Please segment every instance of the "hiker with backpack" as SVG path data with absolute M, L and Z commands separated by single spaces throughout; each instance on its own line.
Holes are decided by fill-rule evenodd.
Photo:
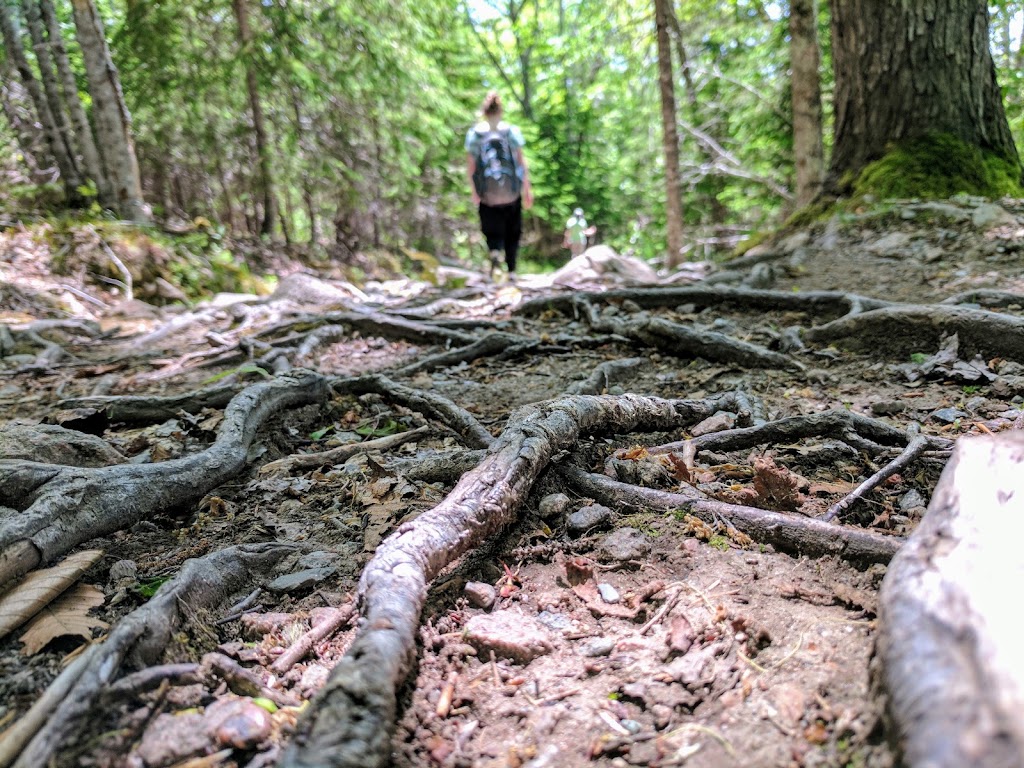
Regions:
M 503 254 L 510 281 L 514 282 L 518 249 L 522 226 L 522 209 L 532 207 L 533 199 L 527 167 L 522 149 L 525 143 L 520 129 L 502 121 L 503 109 L 499 95 L 493 91 L 488 93 L 481 106 L 483 121 L 471 128 L 466 136 L 467 168 L 474 203 L 478 208 L 482 232 L 487 242 L 492 279 L 499 270 Z
M 563 238 L 563 247 L 569 249 L 572 258 L 579 256 L 587 249 L 590 237 L 596 233 L 596 227 L 588 225 L 582 208 L 577 207 L 567 222 Z

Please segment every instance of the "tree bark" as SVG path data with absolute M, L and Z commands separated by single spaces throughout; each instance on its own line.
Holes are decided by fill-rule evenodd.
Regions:
M 796 205 L 801 208 L 811 202 L 821 191 L 823 170 L 822 111 L 819 69 L 820 65 L 820 54 L 817 31 L 817 0 L 790 0 L 790 31 L 791 81 L 793 120 L 793 147 L 795 171 Z
M 22 0 L 22 6 L 37 64 L 42 91 L 53 117 L 56 133 L 68 158 L 74 176 L 68 179 L 69 184 L 73 183 L 76 188 L 81 185 L 81 177 L 75 152 L 75 141 L 65 105 L 61 97 L 55 72 L 55 63 L 44 33 L 40 10 L 35 0 Z
M 61 82 L 64 102 L 69 109 L 76 133 L 77 145 L 82 155 L 84 173 L 96 183 L 100 203 L 106 206 L 113 205 L 114 201 L 111 185 L 103 170 L 102 163 L 85 109 L 80 96 L 74 73 L 71 68 L 59 23 L 52 0 L 39 0 L 39 9 L 47 32 L 48 42 Z
M 677 266 L 682 260 L 683 237 L 682 210 L 679 171 L 680 166 L 678 133 L 676 123 L 676 107 L 671 49 L 670 44 L 667 0 L 655 0 L 655 19 L 658 55 L 659 86 L 661 101 L 666 190 L 666 227 L 668 251 L 667 262 L 668 267 Z
M 1019 619 L 1006 600 L 1024 575 L 1019 543 L 1024 532 L 1022 510 L 1024 436 L 1012 431 L 990 437 L 961 439 L 935 490 L 926 515 L 890 565 L 879 594 L 879 624 L 871 682 L 885 700 L 894 728 L 888 729 L 902 765 L 912 768 L 951 768 L 962 766 L 1018 766 L 1024 763 L 1024 672 L 1019 653 Z
M 9 56 L 0 57 L 0 108 L 6 121 L 14 133 L 23 161 L 33 175 L 43 173 L 40 166 L 52 163 L 52 158 L 46 157 L 44 146 L 45 140 L 34 119 L 27 94 L 14 71 Z
M 272 235 L 274 222 L 277 217 L 273 178 L 270 160 L 270 148 L 262 105 L 259 94 L 257 74 L 253 58 L 252 44 L 253 38 L 246 4 L 246 0 L 233 0 L 232 4 L 237 25 L 238 42 L 244 61 L 246 73 L 246 83 L 252 116 L 260 173 L 263 198 L 263 213 L 259 234 Z
M 845 174 L 855 173 L 885 153 L 888 144 L 934 133 L 950 134 L 968 144 L 991 151 L 1011 161 L 1020 161 L 1006 119 L 989 45 L 988 13 L 986 0 L 919 0 L 895 3 L 887 0 L 831 0 L 833 57 L 835 72 L 835 114 L 834 145 L 829 181 L 834 183 Z
M 35 108 L 49 150 L 56 163 L 69 200 L 74 200 L 77 193 L 78 182 L 72 161 L 60 136 L 54 116 L 24 52 L 16 19 L 10 7 L 5 2 L 0 2 L 0 30 L 7 53 L 18 73 L 22 84 L 25 88 Z
M 104 34 L 102 22 L 92 0 L 72 0 L 77 39 L 83 55 L 95 117 L 99 150 L 107 176 L 112 185 L 116 209 L 120 215 L 139 223 L 149 223 L 150 216 L 143 200 L 138 167 L 131 135 L 130 117 L 124 104 L 118 72 L 111 58 Z

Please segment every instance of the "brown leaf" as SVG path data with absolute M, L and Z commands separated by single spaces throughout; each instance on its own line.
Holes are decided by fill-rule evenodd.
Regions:
M 754 488 L 758 495 L 760 503 L 768 508 L 783 511 L 796 511 L 804 499 L 798 488 L 809 485 L 807 480 L 784 467 L 778 466 L 770 456 L 754 458 Z
M 104 553 L 100 550 L 88 550 L 73 554 L 54 567 L 32 572 L 19 584 L 0 600 L 0 638 L 22 625 L 74 584 L 88 568 L 92 566 Z
M 76 636 L 91 640 L 93 627 L 108 628 L 108 624 L 99 619 L 88 615 L 89 609 L 103 604 L 105 598 L 101 590 L 92 585 L 80 584 L 62 595 L 58 600 L 47 607 L 30 622 L 26 630 L 19 639 L 25 646 L 22 650 L 23 655 L 35 655 L 51 641 L 63 636 Z

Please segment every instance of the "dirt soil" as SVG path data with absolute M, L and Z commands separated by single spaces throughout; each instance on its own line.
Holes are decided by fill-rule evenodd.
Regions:
M 726 520 L 595 503 L 551 472 L 541 475 L 513 525 L 447 567 L 428 593 L 413 673 L 401 689 L 391 762 L 397 766 L 889 766 L 895 762 L 870 676 L 877 594 L 886 567 L 786 552 L 744 535 Z M 452 400 L 497 437 L 516 410 L 561 396 L 607 361 L 642 357 L 599 390 L 693 400 L 739 390 L 759 404 L 763 421 L 843 410 L 943 439 L 1020 427 L 1024 362 L 951 347 L 949 338 L 924 344 L 894 325 L 887 343 L 854 352 L 847 343 L 800 342 L 802 333 L 845 314 L 840 302 L 817 311 L 689 301 L 644 310 L 630 299 L 613 303 L 612 317 L 651 316 L 787 354 L 801 366 L 757 368 L 647 345 L 638 337 L 595 332 L 584 311 L 519 314 L 522 303 L 560 290 L 539 276 L 497 283 L 454 269 L 446 291 L 427 282 L 395 280 L 355 286 L 295 278 L 271 298 L 227 297 L 191 311 L 123 302 L 107 285 L 50 274 L 46 250 L 28 228 L 0 232 L 0 321 L 12 341 L 0 337 L 0 458 L 70 465 L 83 450 L 71 433 L 55 432 L 56 458 L 27 447 L 16 426 L 61 425 L 78 436 L 90 431 L 113 451 L 99 463 L 160 463 L 207 449 L 225 418 L 222 407 L 180 409 L 152 422 L 104 421 L 96 408 L 67 401 L 86 396 L 172 395 L 219 387 L 242 388 L 295 366 L 342 378 L 383 371 L 395 382 Z M 340 389 L 325 402 L 279 411 L 261 426 L 240 473 L 187 504 L 166 504 L 126 527 L 75 546 L 104 553 L 79 580 L 102 591 L 95 607 L 30 647 L 23 627 L 0 640 L 0 728 L 22 717 L 66 664 L 174 578 L 185 561 L 239 543 L 285 541 L 301 546 L 263 579 L 177 629 L 160 663 L 194 663 L 215 651 L 251 671 L 280 701 L 240 694 L 227 675 L 182 679 L 97 701 L 55 752 L 54 766 L 270 766 L 279 764 L 298 720 L 358 631 L 349 622 L 282 674 L 269 667 L 305 630 L 355 596 L 360 575 L 380 541 L 442 500 L 459 477 L 443 461 L 467 455 L 465 434 L 443 419 L 379 393 L 351 395 Z M 956 199 L 938 204 L 900 202 L 833 219 L 763 244 L 736 263 L 706 267 L 707 282 L 791 294 L 828 290 L 909 303 L 934 304 L 956 293 L 989 290 L 1022 294 L 1020 304 L 1002 300 L 997 312 L 1017 318 L 1024 306 L 1024 201 Z M 741 425 L 743 414 L 729 413 L 693 429 L 619 435 L 594 431 L 557 462 L 669 492 L 695 488 L 715 500 L 818 518 L 900 452 L 872 454 L 836 437 L 816 436 L 731 450 L 703 449 L 686 464 L 680 451 L 655 456 L 647 448 Z M 883 482 L 841 516 L 842 523 L 892 537 L 908 536 L 922 516 L 948 453 L 933 450 Z M 352 325 L 350 314 L 372 310 L 478 336 L 500 331 L 535 340 L 531 346 L 411 373 L 402 367 L 444 350 L 444 342 Z M 400 446 L 300 468 L 260 469 L 271 461 L 397 434 L 427 424 L 431 430 Z M 216 703 L 254 700 L 270 718 L 248 711 L 243 735 L 208 722 Z M 0 505 L 0 533 L 36 501 L 6 495 Z M 609 272 L 586 290 L 621 287 Z M 257 586 L 262 588 L 242 611 L 231 609 Z

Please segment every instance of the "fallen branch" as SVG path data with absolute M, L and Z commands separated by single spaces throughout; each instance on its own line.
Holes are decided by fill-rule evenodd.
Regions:
M 821 519 L 829 522 L 837 516 L 845 513 L 858 501 L 868 493 L 886 480 L 904 469 L 916 460 L 929 446 L 929 439 L 919 434 L 917 425 L 912 425 L 913 429 L 908 432 L 908 445 L 898 456 L 865 480 L 844 498 L 832 505 Z
M 859 528 L 838 526 L 815 519 L 795 516 L 676 493 L 671 493 L 620 483 L 604 476 L 586 472 L 577 468 L 564 467 L 557 470 L 582 494 L 606 505 L 631 507 L 639 511 L 685 512 L 713 524 L 723 519 L 755 541 L 792 554 L 811 557 L 836 556 L 862 567 L 875 563 L 887 563 L 900 548 L 903 539 L 870 532 Z
M 90 710 L 118 674 L 123 663 L 139 668 L 156 662 L 173 636 L 190 616 L 200 611 L 214 607 L 268 572 L 283 557 L 297 548 L 293 545 L 274 543 L 234 546 L 201 558 L 186 561 L 178 575 L 161 587 L 150 601 L 121 620 L 103 643 L 92 647 L 64 671 L 22 719 L 6 732 L 0 742 L 0 768 L 34 768 L 51 764 L 61 746 L 77 734 Z
M 192 414 L 197 414 L 206 408 L 217 409 L 225 407 L 239 391 L 238 386 L 222 386 L 175 396 L 94 396 L 66 399 L 59 402 L 56 407 L 63 410 L 80 409 L 97 412 L 81 419 L 90 421 L 100 419 L 108 423 L 159 423 L 175 417 L 182 411 Z
M 314 626 L 290 646 L 271 666 L 271 670 L 278 675 L 283 675 L 309 652 L 315 644 L 337 631 L 351 620 L 355 612 L 355 603 L 351 602 L 345 605 L 335 609 L 331 615 Z
M 360 579 L 359 604 L 363 620 L 352 646 L 333 671 L 309 713 L 300 721 L 298 733 L 282 762 L 283 766 L 367 767 L 384 765 L 389 758 L 397 708 L 396 690 L 408 674 L 414 657 L 419 619 L 430 581 L 449 563 L 513 522 L 535 481 L 559 451 L 574 446 L 583 433 L 678 428 L 702 419 L 729 405 L 731 394 L 700 401 L 673 401 L 629 395 L 617 397 L 570 396 L 517 411 L 479 466 L 465 475 L 441 503 L 400 527 L 380 544 Z
M 872 678 L 875 691 L 884 697 L 894 726 L 890 731 L 902 765 L 913 767 L 1016 766 L 1024 764 L 1024 673 L 1019 650 L 1019 619 L 1007 592 L 1024 581 L 1024 560 L 1019 552 L 1024 526 L 1021 504 L 1024 496 L 1024 437 L 1017 431 L 989 437 L 960 439 L 938 483 L 927 513 L 890 565 L 880 591 L 879 624 Z
M 207 492 L 237 475 L 247 463 L 247 453 L 262 423 L 282 409 L 326 400 L 328 389 L 326 379 L 307 370 L 292 376 L 255 384 L 236 395 L 229 404 L 216 441 L 204 452 L 155 464 L 124 464 L 89 469 L 48 465 L 17 461 L 0 461 L 0 502 L 24 510 L 14 517 L 0 522 L 0 566 L 14 569 L 0 571 L 0 584 L 22 575 L 32 558 L 24 555 L 24 542 L 30 542 L 36 555 L 30 567 L 58 558 L 83 542 L 131 526 L 161 510 L 178 508 L 201 499 Z M 20 552 L 17 558 L 8 556 L 8 552 Z

